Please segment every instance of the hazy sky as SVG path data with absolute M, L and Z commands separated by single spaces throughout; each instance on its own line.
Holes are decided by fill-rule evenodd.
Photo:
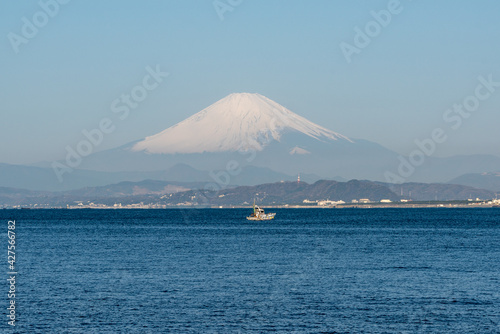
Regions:
M 158 132 L 184 119 L 233 92 L 256 92 L 266 96 L 316 123 L 350 137 L 369 139 L 407 156 L 414 148 L 414 140 L 429 137 L 434 128 L 443 127 L 450 138 L 439 146 L 437 155 L 485 153 L 500 155 L 500 86 L 454 131 L 443 119 L 446 110 L 474 94 L 481 76 L 500 82 L 500 1 L 461 1 L 401 0 L 399 6 L 390 1 L 367 1 L 221 0 L 215 2 L 211 0 L 185 1 L 91 1 L 73 0 L 56 8 L 53 0 L 37 1 L 1 1 L 0 6 L 0 74 L 0 142 L 0 163 L 32 163 L 63 158 L 66 146 L 75 144 L 83 138 L 82 131 L 98 127 L 101 120 L 107 116 L 115 122 L 116 130 L 105 137 L 98 150 L 119 146 Z M 121 121 L 110 109 L 113 101 L 142 83 L 148 67 L 157 67 L 171 74 Z M 348 62 L 341 48 L 342 41 L 357 48 Z M 357 36 L 356 27 L 371 34 L 369 42 Z M 389 21 L 384 12 L 389 6 L 393 11 Z M 377 23 L 371 11 L 378 12 L 382 23 Z M 38 23 L 37 31 L 30 30 L 29 25 Z M 51 15 L 43 14 L 41 3 Z

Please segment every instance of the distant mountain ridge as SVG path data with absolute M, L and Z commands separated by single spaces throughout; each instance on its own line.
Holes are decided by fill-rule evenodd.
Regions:
M 314 200 L 350 201 L 354 199 L 367 198 L 377 201 L 384 199 L 398 200 L 398 196 L 388 189 L 388 188 L 370 181 L 364 181 L 352 180 L 347 182 L 343 182 L 320 180 L 313 184 L 309 184 L 304 182 L 282 182 L 258 185 L 259 186 L 246 186 L 220 190 L 217 193 L 197 190 L 175 193 L 164 201 L 168 204 L 175 203 L 195 203 L 199 205 L 248 205 L 254 198 L 258 204 L 269 205 L 298 204 L 302 204 L 304 200 L 316 201 Z
M 176 193 L 169 197 L 170 203 L 196 202 L 203 205 L 205 198 L 210 200 L 204 204 L 217 205 L 242 205 L 255 198 L 258 203 L 266 205 L 295 204 L 301 204 L 305 199 L 314 201 L 325 200 L 350 202 L 353 200 L 368 199 L 377 203 L 383 199 L 397 202 L 401 199 L 409 199 L 419 201 L 429 201 L 438 200 L 442 201 L 457 200 L 466 200 L 472 198 L 490 199 L 494 198 L 494 192 L 465 186 L 440 184 L 407 183 L 402 185 L 397 185 L 361 180 L 352 180 L 344 182 L 320 180 L 312 184 L 292 182 L 284 182 L 232 188 L 219 191 L 215 194 L 205 193 L 195 190 Z M 399 195 L 400 187 L 406 190 L 406 195 Z M 411 199 L 407 196 L 411 190 Z
M 471 173 L 462 175 L 447 182 L 449 183 L 454 184 L 464 185 L 479 188 L 490 190 L 500 194 L 500 172 L 484 172 L 482 173 Z
M 387 184 L 379 182 L 352 180 L 345 182 L 326 180 L 320 180 L 311 184 L 305 182 L 287 181 L 250 186 L 229 187 L 215 191 L 205 189 L 205 183 L 174 182 L 151 180 L 136 182 L 122 182 L 102 187 L 93 187 L 61 192 L 46 192 L 0 187 L 0 206 L 7 206 L 19 205 L 24 206 L 41 205 L 58 206 L 75 205 L 75 203 L 99 203 L 109 205 L 116 203 L 131 204 L 137 203 L 175 205 L 186 203 L 193 206 L 234 205 L 246 205 L 255 198 L 258 203 L 269 205 L 290 204 L 300 204 L 306 199 L 311 201 L 328 200 L 337 201 L 342 200 L 348 202 L 365 198 L 372 201 L 409 199 L 422 201 L 429 200 L 465 200 L 469 198 L 493 199 L 495 195 L 493 192 L 461 185 L 429 184 L 409 183 L 401 185 Z
M 474 199 L 478 198 L 483 199 L 491 199 L 495 198 L 495 193 L 490 190 L 461 185 L 453 184 L 431 183 L 432 184 L 418 183 L 406 183 L 398 185 L 384 183 L 388 188 L 395 193 L 400 195 L 401 198 L 414 200 L 417 201 L 424 201 L 435 200 L 439 201 L 462 200 Z
M 92 187 L 103 186 L 124 181 L 137 182 L 145 180 L 154 180 L 176 182 L 192 182 L 211 183 L 218 182 L 217 175 L 221 170 L 207 171 L 199 170 L 185 164 L 177 164 L 162 171 L 110 172 L 75 169 L 72 173 L 65 175 L 64 182 L 59 182 L 56 176 L 51 168 L 4 164 L 0 164 L 0 187 L 6 187 L 40 191 L 63 191 L 80 189 L 86 187 Z M 268 168 L 251 166 L 242 167 L 242 172 L 231 176 L 227 185 L 251 185 L 282 180 L 289 181 L 296 179 L 297 175 L 289 175 L 274 171 Z M 320 179 L 318 175 L 302 173 L 302 179 L 307 182 L 313 182 Z M 342 180 L 340 177 L 335 179 Z

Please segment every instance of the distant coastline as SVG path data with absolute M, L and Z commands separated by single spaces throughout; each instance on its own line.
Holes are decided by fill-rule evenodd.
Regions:
M 374 202 L 372 203 L 350 203 L 334 205 L 312 205 L 294 204 L 272 205 L 260 205 L 264 208 L 285 209 L 373 209 L 400 208 L 500 208 L 500 203 L 494 201 L 425 201 L 405 202 L 383 203 Z M 135 204 L 131 205 L 118 205 L 114 206 L 96 205 L 74 205 L 63 207 L 4 207 L 3 210 L 24 210 L 57 209 L 99 209 L 103 210 L 144 209 L 232 209 L 251 209 L 252 205 L 216 205 L 206 206 L 184 205 L 140 205 Z

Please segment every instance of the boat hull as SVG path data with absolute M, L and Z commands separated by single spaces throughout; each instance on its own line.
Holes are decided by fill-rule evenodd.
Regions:
M 246 217 L 248 221 L 249 220 L 256 221 L 270 220 L 274 219 L 275 215 L 276 214 L 272 213 L 270 214 L 262 215 L 257 217 L 255 216 L 250 216 Z

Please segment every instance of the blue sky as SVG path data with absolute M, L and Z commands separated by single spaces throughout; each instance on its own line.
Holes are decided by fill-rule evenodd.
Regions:
M 0 74 L 0 142 L 0 163 L 32 163 L 64 158 L 66 145 L 73 145 L 82 139 L 82 130 L 95 128 L 104 117 L 117 119 L 109 107 L 112 102 L 142 82 L 147 66 L 158 66 L 171 74 L 124 120 L 116 121 L 116 130 L 105 138 L 99 150 L 116 147 L 158 132 L 182 120 L 232 92 L 256 92 L 266 96 L 314 122 L 350 137 L 368 139 L 405 155 L 415 148 L 414 140 L 428 137 L 435 127 L 448 127 L 442 119 L 445 111 L 474 93 L 480 75 L 500 82 L 500 1 L 449 1 L 400 0 L 399 14 L 392 14 L 390 22 L 371 38 L 371 42 L 347 62 L 340 47 L 342 42 L 354 45 L 355 27 L 362 29 L 374 19 L 369 12 L 386 10 L 390 1 L 334 1 L 220 0 L 233 10 L 222 13 L 224 20 L 220 19 L 212 1 L 72 1 L 59 7 L 58 12 L 25 44 L 20 45 L 16 54 L 8 37 L 10 32 L 22 36 L 23 16 L 33 22 L 33 16 L 42 10 L 39 1 L 5 1 L 0 4 Z M 456 130 L 448 130 L 449 139 L 438 147 L 437 156 L 478 153 L 500 155 L 500 87 Z

